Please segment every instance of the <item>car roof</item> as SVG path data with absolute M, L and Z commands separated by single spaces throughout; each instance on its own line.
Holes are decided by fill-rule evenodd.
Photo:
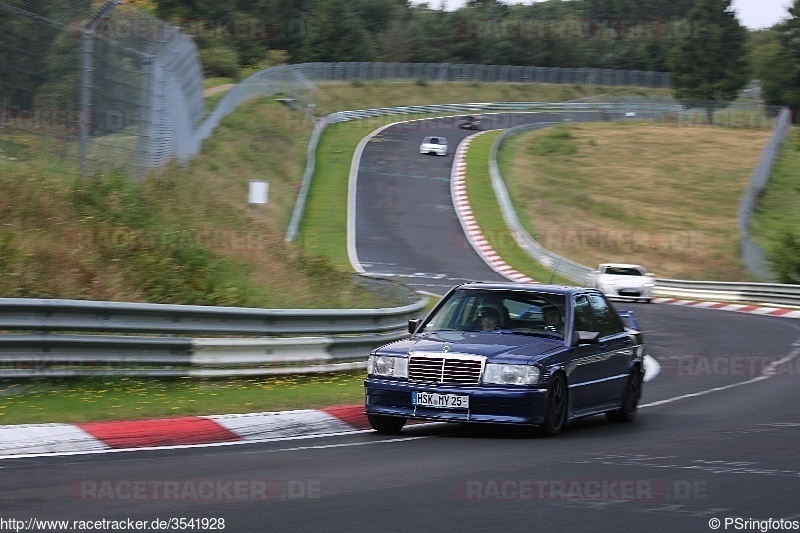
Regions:
M 612 267 L 633 268 L 642 269 L 646 271 L 648 269 L 646 269 L 642 266 L 637 264 L 619 263 L 604 263 L 599 265 L 601 266 L 599 267 Z
M 434 139 L 436 139 L 442 144 L 446 142 L 446 138 L 442 136 L 428 136 L 424 138 L 423 142 L 429 142 Z
M 534 283 L 518 283 L 510 282 L 506 283 L 488 282 L 470 282 L 455 287 L 459 289 L 478 290 L 500 290 L 523 291 L 530 291 L 558 295 L 571 295 L 588 292 L 599 293 L 598 289 L 583 287 Z

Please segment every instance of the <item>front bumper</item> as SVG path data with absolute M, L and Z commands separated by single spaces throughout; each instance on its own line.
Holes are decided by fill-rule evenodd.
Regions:
M 427 155 L 447 156 L 447 148 L 431 147 L 422 147 L 420 150 L 420 154 Z
M 436 386 L 429 384 L 392 380 L 370 377 L 365 380 L 365 413 L 370 414 L 401 417 L 409 419 L 454 422 L 474 422 L 508 424 L 538 425 L 543 423 L 546 406 L 546 388 L 487 386 L 466 387 L 460 386 Z M 414 406 L 411 402 L 412 391 L 465 395 L 469 396 L 470 409 L 448 409 Z
M 613 286 L 604 286 L 601 290 L 609 297 L 618 298 L 652 299 L 652 287 L 635 287 Z

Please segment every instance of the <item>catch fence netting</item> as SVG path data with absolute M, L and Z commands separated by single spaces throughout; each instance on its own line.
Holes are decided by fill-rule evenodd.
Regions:
M 202 94 L 203 73 L 195 43 L 178 28 L 130 5 L 114 0 L 101 4 L 84 0 L 1 0 L 0 5 L 0 154 L 7 158 L 24 159 L 39 151 L 73 164 L 76 172 L 100 172 L 112 169 L 141 172 L 175 159 L 185 161 L 197 152 L 194 131 L 204 114 Z

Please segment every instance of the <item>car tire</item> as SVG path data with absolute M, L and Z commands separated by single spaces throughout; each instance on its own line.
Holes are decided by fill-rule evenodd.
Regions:
M 544 422 L 541 427 L 541 433 L 545 436 L 550 437 L 558 435 L 563 429 L 565 425 L 567 416 L 568 394 L 567 383 L 562 373 L 555 374 L 546 394 L 547 402 L 544 418 Z
M 635 419 L 638 408 L 639 401 L 641 397 L 643 378 L 642 373 L 638 367 L 630 372 L 626 382 L 620 409 L 606 413 L 607 418 L 613 422 L 631 422 Z
M 406 423 L 406 418 L 377 415 L 367 415 L 368 422 L 375 431 L 382 434 L 396 434 L 400 432 Z

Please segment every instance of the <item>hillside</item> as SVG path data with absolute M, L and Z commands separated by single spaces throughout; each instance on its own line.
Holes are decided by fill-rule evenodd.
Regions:
M 169 168 L 136 184 L 121 176 L 107 175 L 78 179 L 76 169 L 68 163 L 38 155 L 34 142 L 24 157 L 0 159 L 0 296 L 158 302 L 286 308 L 313 307 L 368 307 L 381 304 L 380 299 L 365 293 L 352 283 L 348 269 L 310 237 L 293 245 L 282 242 L 303 171 L 311 123 L 270 98 L 252 100 L 225 119 L 188 168 Z M 648 92 L 640 89 L 541 85 L 460 83 L 438 84 L 417 82 L 404 84 L 350 83 L 321 85 L 316 106 L 320 114 L 336 110 L 430 103 L 522 100 L 535 101 L 565 101 L 609 92 L 616 96 L 644 96 Z M 247 205 L 248 182 L 256 179 L 269 181 L 269 204 L 257 209 Z M 340 196 L 319 198 L 329 209 L 344 210 L 344 191 Z M 303 235 L 338 230 L 323 218 L 319 230 L 304 224 Z M 359 138 L 378 126 L 368 123 L 356 126 L 355 138 Z M 336 149 L 346 159 L 348 147 Z M 346 174 L 334 177 L 346 184 Z M 327 167 L 324 157 L 317 166 Z M 723 130 L 734 136 L 738 130 Z

